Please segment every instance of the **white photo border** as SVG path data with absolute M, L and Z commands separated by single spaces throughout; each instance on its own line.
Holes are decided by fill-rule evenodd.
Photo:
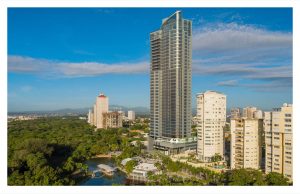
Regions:
M 179 8 L 184 7 L 227 8 L 293 8 L 293 83 L 300 83 L 299 73 L 300 57 L 300 22 L 295 19 L 300 17 L 300 1 L 290 0 L 2 0 L 0 10 L 0 30 L 1 28 L 0 51 L 1 66 L 0 77 L 0 87 L 1 91 L 0 106 L 1 107 L 0 114 L 1 121 L 0 122 L 0 151 L 1 155 L 0 170 L 0 193 L 16 193 L 37 194 L 46 193 L 53 194 L 68 193 L 72 194 L 83 193 L 120 193 L 124 194 L 141 193 L 145 194 L 167 193 L 187 193 L 191 194 L 196 193 L 214 194 L 218 193 L 227 194 L 254 194 L 259 193 L 268 194 L 299 193 L 300 189 L 299 174 L 296 173 L 300 170 L 297 164 L 299 164 L 300 141 L 295 138 L 300 136 L 299 126 L 300 128 L 299 113 L 299 87 L 293 87 L 293 107 L 294 112 L 293 135 L 293 173 L 293 186 L 7 186 L 7 93 L 7 31 L 7 9 L 19 7 L 22 8 L 45 8 L 50 7 L 57 8 L 62 7 L 66 8 L 87 7 L 108 7 L 116 8 L 129 7 L 162 7 Z

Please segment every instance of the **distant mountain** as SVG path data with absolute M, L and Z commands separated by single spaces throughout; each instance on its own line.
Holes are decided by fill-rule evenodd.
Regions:
M 52 115 L 56 116 L 73 115 L 78 115 L 87 114 L 89 108 L 80 108 L 76 109 L 66 108 L 64 109 L 55 110 L 35 111 L 26 111 L 12 112 L 8 112 L 8 115 Z
M 146 115 L 150 114 L 150 110 L 149 108 L 140 106 L 136 107 L 128 107 L 117 105 L 110 105 L 109 109 L 112 111 L 117 110 L 115 111 L 119 111 L 120 110 L 125 112 L 127 116 L 127 113 L 126 112 L 130 110 L 136 111 L 134 112 L 138 115 Z
M 8 112 L 8 115 L 21 115 L 26 114 L 49 115 L 86 115 L 91 108 L 86 107 L 84 108 L 78 108 L 74 109 L 68 108 L 55 110 L 49 111 L 31 111 L 13 112 Z M 116 111 L 120 110 L 125 112 L 127 116 L 127 111 L 130 110 L 132 110 L 136 112 L 136 115 L 149 115 L 150 113 L 150 109 L 146 107 L 128 107 L 117 105 L 110 105 L 108 109 L 112 111 Z

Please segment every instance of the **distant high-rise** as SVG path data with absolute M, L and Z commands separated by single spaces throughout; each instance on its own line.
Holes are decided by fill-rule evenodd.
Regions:
M 231 108 L 230 113 L 231 113 L 230 118 L 233 119 L 240 118 L 241 116 L 240 108 Z
M 254 112 L 257 111 L 257 107 L 245 107 L 244 109 L 243 107 L 243 112 L 242 117 L 247 118 L 251 118 L 249 119 L 254 118 Z
M 212 157 L 218 154 L 224 158 L 223 129 L 226 123 L 226 95 L 218 92 L 212 91 L 207 91 L 204 93 L 197 94 L 197 134 L 198 138 L 197 151 L 198 158 L 203 161 L 211 161 Z
M 93 123 L 93 119 L 94 119 L 93 113 L 91 109 L 89 109 L 88 118 L 88 123 L 91 123 L 89 124 Z
M 90 115 L 93 116 L 92 123 L 91 124 L 96 126 L 97 116 L 96 102 L 93 106 L 93 113 Z
M 265 112 L 264 122 L 266 154 L 265 157 L 265 173 L 276 172 L 281 173 L 292 181 L 293 179 L 293 118 L 293 112 L 291 104 L 285 104 L 280 108 L 275 109 L 271 112 Z
M 151 33 L 150 37 L 151 45 L 151 86 L 150 88 L 151 100 L 150 104 L 151 110 L 150 136 L 155 139 L 158 138 L 164 138 L 168 139 L 173 138 L 181 138 L 190 137 L 191 133 L 191 63 L 192 49 L 191 45 L 192 33 L 192 26 L 191 21 L 182 18 L 182 14 L 181 11 L 177 11 L 169 17 L 163 20 L 160 30 Z
M 93 107 L 93 110 L 89 110 L 88 117 L 88 123 L 97 127 L 98 128 L 113 128 L 122 127 L 123 114 L 116 111 L 114 112 L 110 112 L 109 109 L 109 102 L 108 97 L 103 94 L 98 94 L 100 95 L 96 97 L 96 102 Z
M 264 114 L 262 110 L 256 110 L 254 113 L 254 118 L 259 119 L 263 119 L 263 114 Z
M 135 112 L 131 110 L 129 110 L 128 113 L 128 120 L 135 120 Z
M 107 129 L 108 128 L 118 128 L 122 127 L 123 115 L 124 114 L 117 112 L 119 111 L 114 111 L 112 112 L 106 112 L 102 114 L 103 118 L 103 128 Z
M 262 146 L 263 120 L 261 119 L 237 118 L 231 120 L 231 149 L 231 158 L 230 156 L 231 169 L 250 168 L 257 169 L 261 169 L 262 151 Z
M 109 103 L 108 101 L 108 97 L 103 94 L 99 94 L 101 95 L 97 96 L 96 101 L 96 119 L 95 124 L 97 128 L 104 128 L 103 121 L 103 113 L 109 112 L 108 111 L 108 107 Z

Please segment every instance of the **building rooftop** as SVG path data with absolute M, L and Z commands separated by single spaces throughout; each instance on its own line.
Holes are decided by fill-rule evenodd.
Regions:
M 133 159 L 131 158 L 125 158 L 127 159 L 123 159 L 121 162 L 122 165 L 125 166 L 127 162 L 131 161 Z
M 176 14 L 181 13 L 181 11 L 177 11 L 168 17 L 163 19 L 162 21 L 162 25 L 166 22 L 171 18 L 175 16 Z
M 106 170 L 104 171 L 111 172 L 116 170 L 116 168 L 114 167 L 112 167 L 108 165 L 104 164 L 100 164 L 96 166 L 100 169 Z
M 142 163 L 138 164 L 134 169 L 136 170 L 149 171 L 154 171 L 158 170 L 153 163 Z
M 98 97 L 105 97 L 103 98 L 107 97 L 102 93 L 100 93 Z
M 201 95 L 208 93 L 213 93 L 225 95 L 224 93 L 212 90 L 208 90 L 206 91 L 201 93 L 197 93 L 196 96 Z

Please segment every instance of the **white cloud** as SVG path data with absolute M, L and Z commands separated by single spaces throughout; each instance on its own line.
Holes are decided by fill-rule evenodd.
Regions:
M 292 78 L 292 67 L 290 64 L 278 66 L 258 66 L 246 64 L 224 64 L 212 66 L 211 65 L 199 64 L 195 63 L 194 65 L 193 63 L 193 73 L 203 75 L 227 76 L 236 76 L 249 79 L 281 79 Z
M 144 73 L 148 72 L 149 66 L 146 62 L 132 63 L 134 64 L 127 63 L 111 64 L 107 64 L 91 62 L 87 62 L 83 63 L 60 63 L 60 70 L 64 75 L 69 76 L 94 76 L 104 74 L 129 74 Z
M 8 71 L 15 72 L 26 72 L 30 73 L 39 72 L 45 70 L 45 68 L 50 67 L 51 65 L 50 61 L 42 59 L 37 59 L 29 57 L 17 56 L 8 56 Z
M 255 91 L 260 92 L 281 92 L 286 90 L 287 89 L 292 89 L 292 80 L 281 81 L 279 80 L 273 80 L 269 82 L 265 83 L 261 83 L 257 84 L 258 83 L 252 84 L 246 84 L 238 83 L 237 80 L 225 80 L 227 81 L 222 81 L 217 83 L 216 85 L 218 86 L 231 87 L 239 87 L 248 88 Z
M 222 81 L 217 83 L 218 86 L 225 86 L 234 87 L 238 86 L 238 80 L 225 80 L 227 81 Z
M 220 23 L 216 24 L 211 24 L 205 27 L 199 27 L 194 30 L 193 37 L 193 49 L 195 52 L 214 53 L 226 53 L 234 51 L 238 52 L 251 50 L 253 49 L 258 50 L 262 50 L 289 49 L 291 52 L 292 46 L 292 34 L 290 33 L 269 31 L 267 30 L 248 25 L 240 25 L 236 23 Z
M 280 85 L 280 87 L 290 87 L 292 84 L 292 42 L 293 44 L 292 34 L 288 32 L 276 32 L 249 25 L 242 25 L 235 23 L 217 23 L 199 27 L 194 29 L 193 38 L 193 75 L 203 75 L 218 76 L 228 81 L 217 82 L 218 86 L 233 86 L 256 87 L 256 85 L 242 85 L 245 80 L 265 81 L 262 84 Z M 106 74 L 136 74 L 149 72 L 150 66 L 148 60 L 131 63 L 116 63 L 110 64 L 98 62 L 70 62 L 40 59 L 30 57 L 18 56 L 8 56 L 8 70 L 12 72 L 21 72 L 38 74 L 50 77 L 77 77 L 96 76 Z M 85 55 L 90 53 L 81 53 Z M 236 80 L 240 80 L 238 84 Z
M 92 62 L 80 62 L 76 63 L 72 62 L 63 62 L 51 60 L 31 58 L 32 57 L 14 56 L 8 56 L 8 70 L 12 72 L 16 72 L 33 73 L 48 76 L 76 77 L 89 76 L 95 76 L 105 74 L 126 74 L 147 73 L 149 69 L 149 66 L 147 62 L 127 63 L 121 63 L 111 64 Z

